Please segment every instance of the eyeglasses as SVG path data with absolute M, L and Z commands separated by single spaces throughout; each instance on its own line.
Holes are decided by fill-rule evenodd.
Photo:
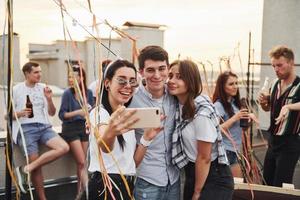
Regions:
M 136 79 L 133 79 L 127 80 L 123 78 L 119 78 L 119 77 L 115 79 L 116 81 L 119 85 L 124 87 L 128 84 L 132 87 L 137 87 L 138 85 L 138 83 Z

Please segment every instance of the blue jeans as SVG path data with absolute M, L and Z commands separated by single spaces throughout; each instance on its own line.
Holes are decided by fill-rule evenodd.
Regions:
M 180 198 L 180 179 L 177 180 L 173 185 L 169 184 L 166 186 L 157 186 L 146 181 L 140 178 L 137 178 L 136 181 L 134 191 L 134 196 L 135 200 L 179 200 Z

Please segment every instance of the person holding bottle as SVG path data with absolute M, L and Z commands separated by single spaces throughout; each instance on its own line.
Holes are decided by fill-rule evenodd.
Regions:
M 26 109 L 30 109 L 30 115 L 29 113 L 27 117 L 29 118 L 33 118 L 34 117 L 33 110 L 33 105 L 30 99 L 29 95 L 26 95 Z
M 222 72 L 218 77 L 213 95 L 213 101 L 216 108 L 220 117 L 220 121 L 224 136 L 223 139 L 226 151 L 227 156 L 229 160 L 231 170 L 234 177 L 243 177 L 242 171 L 238 162 L 237 153 L 241 150 L 242 142 L 242 128 L 247 128 L 247 123 L 240 124 L 240 120 L 247 120 L 244 122 L 248 122 L 249 118 L 248 109 L 244 106 L 242 109 L 242 106 L 238 86 L 238 79 L 237 75 L 230 71 Z M 240 125 L 244 125 L 246 127 L 241 127 Z
M 80 69 L 79 65 L 73 65 L 72 69 L 69 73 L 68 80 L 70 87 L 65 90 L 62 96 L 60 109 L 58 115 L 62 122 L 62 131 L 61 135 L 64 139 L 69 145 L 77 166 L 77 193 L 79 194 L 83 189 L 84 185 L 87 180 L 86 175 L 84 170 L 85 168 L 86 156 L 88 145 L 89 134 L 87 133 L 86 126 L 86 122 L 85 113 L 80 102 L 80 93 L 83 98 L 87 100 L 88 109 L 91 109 L 94 104 L 94 100 L 93 95 L 91 90 L 87 89 L 86 82 L 86 77 L 85 70 L 82 68 Z M 79 87 L 79 91 L 75 86 L 77 81 Z
M 41 200 L 45 200 L 46 198 L 43 182 L 42 167 L 43 166 L 51 162 L 68 152 L 69 148 L 68 144 L 59 136 L 53 130 L 48 116 L 54 116 L 56 111 L 55 107 L 52 100 L 52 92 L 50 88 L 40 83 L 42 72 L 41 68 L 38 63 L 32 62 L 27 62 L 22 69 L 25 77 L 25 81 L 14 86 L 13 89 L 14 109 L 13 120 L 12 137 L 15 143 L 19 145 L 23 151 L 25 156 L 27 154 L 29 159 L 29 163 L 25 165 L 16 168 L 16 172 L 20 189 L 24 193 L 26 193 L 28 189 L 28 175 L 31 175 L 32 182 L 38 197 Z M 39 143 L 46 145 L 50 150 L 40 155 L 39 152 Z M 26 107 L 27 97 L 32 104 L 32 108 Z
M 292 183 L 295 167 L 300 156 L 300 81 L 300 77 L 296 75 L 294 63 L 294 52 L 289 48 L 285 46 L 275 46 L 269 53 L 271 59 L 271 63 L 278 79 L 274 82 L 269 90 L 269 94 L 264 93 L 260 93 L 258 100 L 261 106 L 264 111 L 270 111 L 270 126 L 268 131 L 270 134 L 268 142 L 268 147 L 265 158 L 264 163 L 263 175 L 267 185 L 282 187 L 282 183 Z

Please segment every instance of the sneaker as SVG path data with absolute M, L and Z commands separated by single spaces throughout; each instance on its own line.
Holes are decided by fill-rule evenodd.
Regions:
M 27 193 L 29 187 L 28 186 L 28 177 L 27 173 L 24 172 L 24 167 L 22 166 L 20 166 L 16 168 L 16 171 L 18 182 L 19 187 L 22 193 Z

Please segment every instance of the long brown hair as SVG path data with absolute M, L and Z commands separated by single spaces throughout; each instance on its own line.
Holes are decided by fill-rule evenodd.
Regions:
M 234 115 L 234 112 L 230 102 L 228 102 L 228 97 L 225 91 L 225 85 L 229 78 L 229 77 L 233 77 L 238 78 L 237 75 L 230 71 L 227 71 L 220 74 L 217 80 L 216 85 L 213 96 L 213 100 L 214 104 L 218 99 L 220 101 L 224 108 L 224 109 L 226 112 L 230 117 Z M 241 107 L 239 90 L 238 88 L 237 94 L 233 97 L 235 105 L 240 109 Z
M 195 105 L 194 100 L 197 96 L 201 94 L 203 88 L 200 73 L 198 67 L 193 61 L 189 60 L 177 60 L 172 63 L 171 62 L 170 68 L 171 68 L 176 65 L 180 66 L 179 67 L 179 71 L 181 79 L 183 80 L 187 88 L 187 99 L 183 106 L 182 112 L 183 110 L 182 117 L 184 119 L 191 119 L 194 117 L 195 113 Z

